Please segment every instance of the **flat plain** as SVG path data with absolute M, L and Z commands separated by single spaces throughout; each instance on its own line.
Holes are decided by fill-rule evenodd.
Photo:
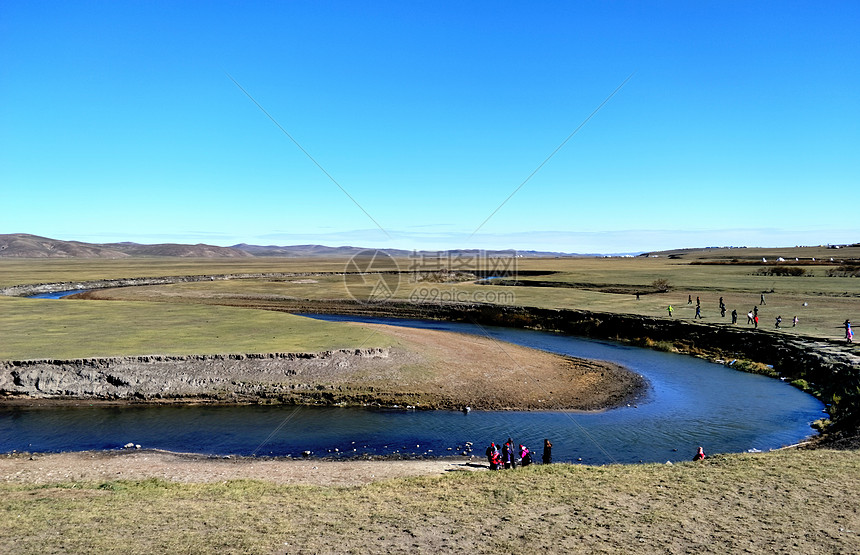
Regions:
M 272 479 L 253 468 L 260 461 L 236 460 L 233 474 L 222 476 L 216 461 L 162 461 L 158 469 L 129 457 L 123 474 L 98 472 L 100 454 L 82 455 L 7 454 L 0 468 L 0 548 L 5 552 L 310 552 L 519 551 L 538 549 L 553 552 L 700 552 L 860 553 L 860 456 L 853 441 L 827 447 L 752 454 L 713 454 L 703 463 L 588 466 L 558 464 L 494 473 L 442 461 L 422 476 L 371 471 L 367 482 L 344 484 L 327 471 L 314 484 L 274 479 L 274 475 L 313 473 L 300 461 L 273 461 Z M 357 275 L 343 275 L 345 260 L 245 259 L 49 260 L 0 260 L 0 287 L 23 284 L 156 276 L 293 273 L 297 275 L 102 290 L 91 300 L 40 301 L 0 297 L 1 359 L 115 356 L 153 350 L 168 352 L 283 352 L 286 336 L 302 351 L 361 344 L 367 336 L 362 327 L 323 323 L 278 312 L 278 304 L 301 300 L 349 299 Z M 675 306 L 674 318 L 694 319 L 695 299 L 699 296 L 706 325 L 732 325 L 718 311 L 718 297 L 739 313 L 739 326 L 747 326 L 745 312 L 757 306 L 764 331 L 843 342 L 843 320 L 860 321 L 860 279 L 853 274 L 860 248 L 822 249 L 712 249 L 646 258 L 516 259 L 516 274 L 508 285 L 487 285 L 470 278 L 406 272 L 398 279 L 395 298 L 435 295 L 459 300 L 668 317 L 667 305 Z M 798 275 L 773 275 L 770 267 L 802 267 Z M 379 335 L 378 346 L 394 340 Z M 781 330 L 773 324 L 782 315 Z

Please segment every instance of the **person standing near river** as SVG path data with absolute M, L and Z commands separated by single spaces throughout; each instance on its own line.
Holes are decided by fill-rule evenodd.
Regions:
M 507 440 L 508 447 L 510 454 L 511 464 L 511 468 L 516 468 L 517 464 L 517 453 L 514 441 L 510 436 Z
M 544 443 L 542 459 L 543 464 L 551 464 L 552 460 L 552 443 L 548 439 L 544 439 Z
M 523 467 L 529 466 L 531 463 L 531 454 L 528 448 L 523 445 L 519 445 L 520 453 L 521 463 Z
M 672 317 L 672 313 L 674 309 L 673 308 L 671 305 L 669 305 L 667 310 L 670 318 Z
M 501 456 L 503 465 L 505 469 L 509 469 L 513 468 L 515 458 L 512 446 L 508 441 L 502 446 L 502 454 Z
M 488 461 L 491 470 L 498 470 L 498 460 L 500 459 L 497 448 L 494 442 L 486 449 L 486 454 Z

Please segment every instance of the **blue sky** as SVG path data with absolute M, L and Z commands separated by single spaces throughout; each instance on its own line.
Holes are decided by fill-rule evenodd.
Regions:
M 0 4 L 0 233 L 29 233 L 67 240 L 289 245 L 310 243 L 415 249 L 504 248 L 574 252 L 623 252 L 715 245 L 779 246 L 860 241 L 860 2 L 483 2 L 37 2 L 10 0 Z M 231 80 L 231 76 L 330 175 L 331 179 Z M 587 119 L 586 124 L 527 181 L 528 177 Z M 589 116 L 631 75 L 627 83 L 588 120 Z

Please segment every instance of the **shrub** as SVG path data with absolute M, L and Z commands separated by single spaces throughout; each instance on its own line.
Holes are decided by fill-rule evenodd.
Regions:
M 828 277 L 860 277 L 860 264 L 847 263 L 841 265 L 836 268 L 830 269 L 826 272 Z
M 752 275 L 773 276 L 791 276 L 796 277 L 805 275 L 806 269 L 794 266 L 768 266 L 770 267 L 761 268 Z
M 677 350 L 672 342 L 668 341 L 656 341 L 648 337 L 638 338 L 632 341 L 635 344 L 639 346 L 656 350 L 666 352 L 676 352 Z
M 738 360 L 732 367 L 738 370 L 750 373 L 764 375 L 772 377 L 778 377 L 778 374 L 772 367 L 762 363 L 746 360 Z
M 670 284 L 668 280 L 664 278 L 660 278 L 653 281 L 651 285 L 658 292 L 664 293 L 670 291 Z
M 801 379 L 796 379 L 790 382 L 792 386 L 802 390 L 803 391 L 808 392 L 812 389 L 808 382 L 804 379 L 800 378 Z

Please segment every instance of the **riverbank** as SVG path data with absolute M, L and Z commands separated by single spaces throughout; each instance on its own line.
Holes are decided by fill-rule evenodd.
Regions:
M 157 403 L 199 402 L 394 407 L 410 406 L 422 409 L 535 410 L 601 410 L 632 401 L 644 393 L 646 380 L 616 364 L 562 356 L 465 334 L 369 324 L 360 324 L 371 334 L 383 334 L 395 345 L 389 348 L 343 350 L 314 353 L 116 357 L 92 359 L 16 361 L 0 362 L 0 393 L 17 404 L 55 399 L 100 400 L 112 402 Z

